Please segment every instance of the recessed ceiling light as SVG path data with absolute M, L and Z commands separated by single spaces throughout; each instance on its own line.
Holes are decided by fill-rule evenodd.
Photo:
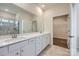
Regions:
M 46 6 L 44 4 L 40 6 L 43 8 Z
M 5 9 L 5 11 L 10 11 L 7 9 Z

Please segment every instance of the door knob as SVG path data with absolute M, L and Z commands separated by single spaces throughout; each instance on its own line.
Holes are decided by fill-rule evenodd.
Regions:
M 73 38 L 75 36 L 70 36 L 68 37 Z

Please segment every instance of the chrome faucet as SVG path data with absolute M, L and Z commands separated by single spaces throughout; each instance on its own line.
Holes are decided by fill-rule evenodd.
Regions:
M 13 28 L 12 38 L 17 38 L 17 32 L 16 34 L 17 29 L 15 28 Z

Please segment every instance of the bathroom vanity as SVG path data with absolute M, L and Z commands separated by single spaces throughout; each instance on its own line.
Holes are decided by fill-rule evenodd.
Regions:
M 45 50 L 45 46 L 46 47 L 50 44 L 50 40 L 51 38 L 50 33 L 44 32 L 42 33 L 34 33 L 24 34 L 20 34 L 16 37 L 18 38 L 8 38 L 4 39 L 4 38 L 0 38 L 1 39 L 3 40 L 1 41 L 0 39 L 0 56 L 35 56 L 39 55 L 39 53 L 43 51 L 44 48 Z

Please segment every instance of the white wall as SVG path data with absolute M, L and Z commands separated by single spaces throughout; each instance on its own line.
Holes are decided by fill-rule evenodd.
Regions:
M 68 39 L 68 24 L 67 15 L 63 15 L 65 16 L 54 17 L 53 22 L 53 37 L 56 38 L 64 39 Z
M 44 31 L 50 32 L 51 34 L 51 39 L 52 37 L 51 41 L 53 44 L 53 17 L 57 16 L 64 15 L 69 13 L 69 8 L 70 10 L 69 5 L 64 5 L 60 6 L 58 5 L 57 7 L 53 7 L 50 9 L 44 12 Z

